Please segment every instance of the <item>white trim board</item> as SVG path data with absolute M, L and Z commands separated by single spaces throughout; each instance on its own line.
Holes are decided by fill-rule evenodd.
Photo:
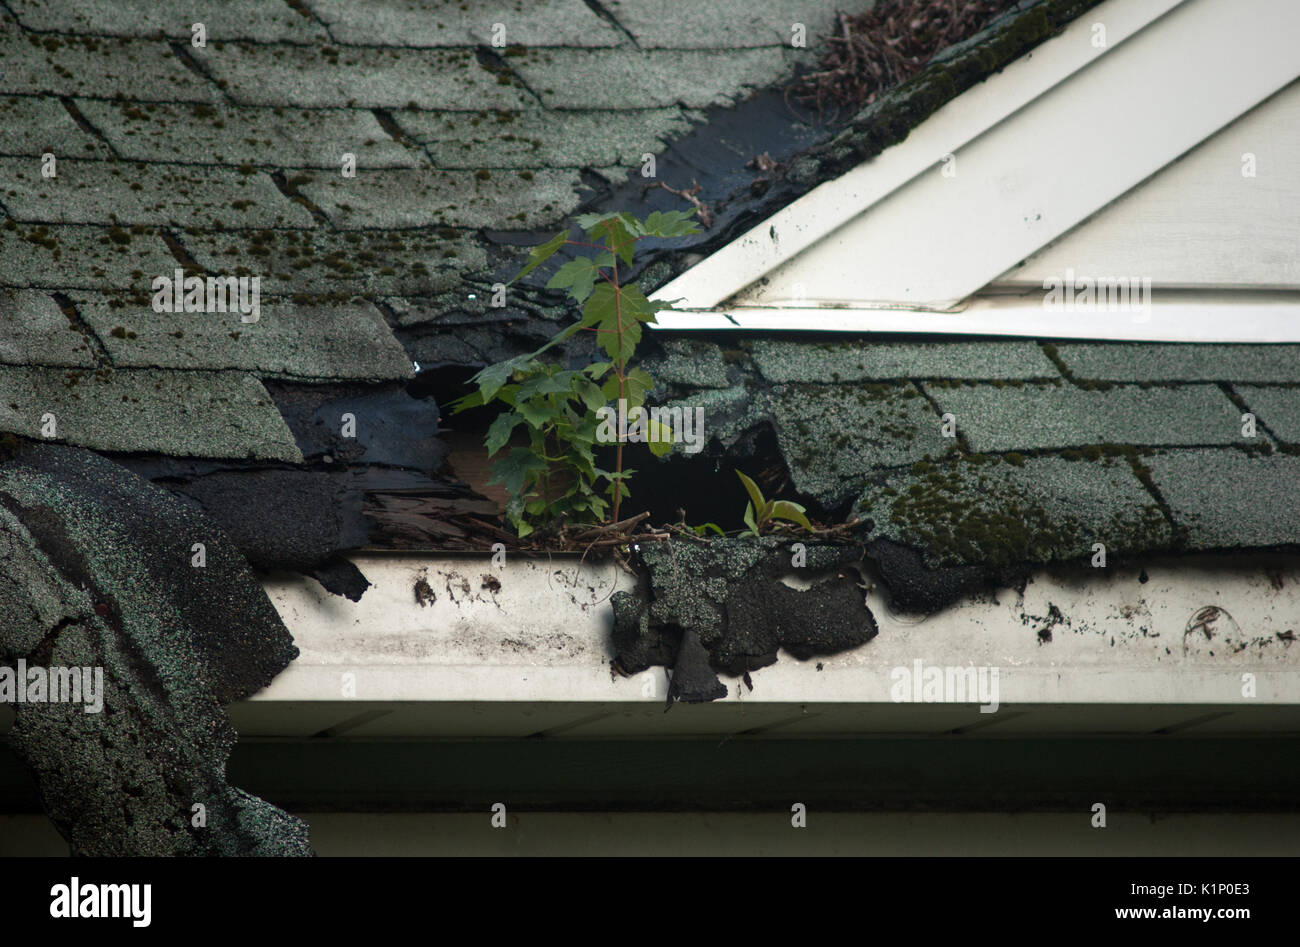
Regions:
M 671 331 L 801 331 L 871 333 L 979 335 L 1014 337 L 1198 343 L 1300 343 L 1300 294 L 1156 293 L 1146 311 L 1051 311 L 1044 308 L 1042 290 L 1030 296 L 978 296 L 958 311 L 940 312 L 908 308 L 872 309 L 837 307 L 731 307 L 721 310 L 679 310 L 659 312 L 655 328 Z
M 729 315 L 758 303 L 788 314 L 811 309 L 801 329 L 825 329 L 827 320 L 867 328 L 892 317 L 878 315 L 832 316 L 823 308 L 949 310 L 1300 76 L 1300 50 L 1289 38 L 1300 33 L 1300 5 L 1273 0 L 1187 0 L 1166 14 L 1142 0 L 1113 0 L 936 113 L 900 144 L 835 181 L 829 181 L 659 290 L 658 299 L 682 298 L 690 310 L 709 310 L 730 298 Z M 956 154 L 957 175 L 940 174 L 938 144 L 961 125 L 970 142 Z M 1092 23 L 1106 24 L 1109 45 L 1101 51 L 1091 47 Z M 693 318 L 664 313 L 663 328 L 682 328 Z M 736 323 L 724 318 L 713 327 L 734 328 Z M 994 105 L 1018 106 L 1003 116 Z
M 1300 290 L 1300 83 L 1291 84 L 1018 266 L 995 281 L 996 286 L 1041 286 L 1045 279 L 1058 278 L 1068 269 L 1087 274 L 1141 274 L 1158 287 L 1221 289 L 1234 288 Z M 1253 177 L 1242 173 L 1249 155 Z
M 937 110 L 902 142 L 834 180 L 822 184 L 661 288 L 652 298 L 661 299 L 683 298 L 688 307 L 702 309 L 712 308 L 823 238 L 940 161 L 1074 73 L 1105 52 L 1090 46 L 1091 22 L 1105 21 L 1111 50 L 1184 0 L 1108 0 L 1035 49 Z

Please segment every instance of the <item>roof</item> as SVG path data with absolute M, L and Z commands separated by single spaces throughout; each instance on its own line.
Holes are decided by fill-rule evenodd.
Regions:
M 696 182 L 713 224 L 700 235 L 650 252 L 642 279 L 657 286 L 816 186 L 890 147 L 949 100 L 1057 33 L 1093 0 L 1019 0 L 981 33 L 947 50 L 917 76 L 838 125 L 806 125 L 784 100 L 780 83 L 816 52 L 788 46 L 792 21 L 806 23 L 811 46 L 835 25 L 838 2 L 712 3 L 695 30 L 658 0 L 548 0 L 506 17 L 504 46 L 489 23 L 449 2 L 430 17 L 401 4 L 243 2 L 176 18 L 157 5 L 30 1 L 0 10 L 3 253 L 0 261 L 0 431 L 43 440 L 45 415 L 55 415 L 57 441 L 108 453 L 207 510 L 260 566 L 336 569 L 338 550 L 367 547 L 482 548 L 505 537 L 490 505 L 442 467 L 451 443 L 436 409 L 475 368 L 535 346 L 566 316 L 539 274 L 512 290 L 505 309 L 488 307 L 491 287 L 516 267 L 523 247 L 579 209 L 668 209 L 683 201 L 639 175 L 645 155 L 657 155 L 656 180 L 681 190 Z M 1300 521 L 1276 504 L 1300 465 L 1300 375 L 1293 347 L 1054 344 L 1052 339 L 1001 341 L 780 337 L 680 339 L 658 336 L 647 351 L 659 398 L 705 406 L 712 440 L 699 462 L 751 469 L 768 490 L 805 499 L 820 515 L 870 522 L 860 537 L 875 551 L 912 548 L 936 584 L 943 569 L 996 570 L 1082 556 L 1099 540 L 1115 553 L 1294 545 Z M 180 274 L 261 276 L 262 317 L 152 311 L 151 279 Z M 299 482 L 308 496 L 346 498 L 308 540 L 283 502 Z M 741 495 L 686 496 L 688 518 L 718 520 Z M 1253 486 L 1245 509 L 1217 512 L 1244 479 Z M 697 477 L 680 457 L 642 476 Z M 207 46 L 195 47 L 184 19 L 206 23 Z M 1242 437 L 1240 415 L 1257 414 L 1258 436 Z M 944 414 L 957 418 L 957 438 L 939 433 Z M 57 177 L 41 175 L 46 151 L 57 156 Z M 945 599 L 927 592 L 910 603 L 932 607 Z M 340 433 L 345 415 L 355 419 L 356 437 Z
M 296 656 L 291 638 L 258 578 L 292 568 L 356 602 L 370 585 L 347 551 L 481 550 L 512 541 L 493 502 L 458 477 L 448 458 L 483 432 L 471 416 L 439 416 L 480 366 L 531 350 L 571 316 L 537 271 L 493 308 L 492 292 L 517 269 L 523 250 L 582 210 L 680 209 L 687 192 L 708 209 L 709 227 L 691 239 L 651 246 L 638 276 L 658 288 L 824 183 L 887 152 L 950 101 L 1046 42 L 1098 0 L 1008 0 L 1004 13 L 852 116 L 808 123 L 782 93 L 794 69 L 816 63 L 816 39 L 841 26 L 838 0 L 713 0 L 688 6 L 664 0 L 538 0 L 489 17 L 458 1 L 247 0 L 177 6 L 137 0 L 6 0 L 0 9 L 0 548 L 1 659 L 20 655 L 108 666 L 116 711 L 97 720 L 19 712 L 9 738 L 37 777 L 51 815 L 78 853 L 307 851 L 303 823 L 227 784 L 224 765 L 235 736 L 222 705 L 261 688 Z M 860 336 L 652 335 L 642 348 L 660 401 L 704 408 L 709 442 L 702 453 L 642 464 L 632 498 L 659 520 L 739 524 L 745 496 L 726 468 L 748 471 L 768 495 L 800 499 L 820 521 L 854 523 L 804 550 L 835 578 L 805 590 L 784 585 L 785 539 L 728 539 L 630 551 L 641 568 L 635 592 L 614 595 L 616 668 L 674 667 L 669 699 L 706 702 L 726 693 L 715 671 L 749 672 L 786 651 L 802 658 L 853 649 L 898 624 L 875 621 L 850 566 L 869 555 L 898 609 L 929 611 L 1051 563 L 1086 565 L 1102 543 L 1112 564 L 1162 553 L 1300 548 L 1300 363 L 1296 346 L 1171 346 Z M 239 311 L 184 312 L 187 280 L 214 296 L 229 277 L 261 280 Z M 196 841 L 174 817 L 195 785 L 216 805 L 214 824 L 241 827 Z M 180 311 L 156 311 L 157 293 L 181 298 Z M 578 340 L 558 351 L 577 363 L 590 354 Z M 788 45 L 796 23 L 807 27 L 809 49 Z M 338 686 L 333 660 L 312 678 Z M 507 647 L 494 624 L 487 647 Z

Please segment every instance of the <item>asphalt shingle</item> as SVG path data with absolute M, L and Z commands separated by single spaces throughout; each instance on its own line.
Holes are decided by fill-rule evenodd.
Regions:
M 440 49 L 299 47 L 283 45 L 225 44 L 223 49 L 195 50 L 196 58 L 209 68 L 233 99 L 241 104 L 271 106 L 456 109 L 518 109 L 534 103 L 532 97 L 507 75 L 480 65 L 473 51 Z
M 5 182 L 0 198 L 14 220 L 44 223 L 92 223 L 202 225 L 218 228 L 234 227 L 313 226 L 315 222 L 308 211 L 281 194 L 269 176 L 263 173 L 244 174 L 228 169 L 179 165 L 158 165 L 132 162 L 60 161 L 56 178 L 43 178 L 39 159 L 0 158 L 0 179 Z
M 301 455 L 289 430 L 264 388 L 253 376 L 241 373 L 149 370 L 87 371 L 53 368 L 16 367 L 0 369 L 0 430 L 43 440 L 43 417 L 52 415 L 56 425 L 53 440 L 100 450 L 127 452 L 154 452 L 182 457 L 257 458 L 301 462 Z
M 704 388 L 725 388 L 729 385 L 725 363 L 718 345 L 687 339 L 667 338 L 662 343 L 663 355 L 648 355 L 640 360 L 641 366 L 656 381 L 658 390 L 665 384 L 686 385 Z
M 103 142 L 83 130 L 58 99 L 29 96 L 0 97 L 0 155 L 21 155 L 31 157 L 52 153 L 60 160 L 67 157 L 87 157 L 100 158 L 111 157 L 111 152 Z
M 963 458 L 896 471 L 865 491 L 858 504 L 859 515 L 874 524 L 869 538 L 886 538 L 921 550 L 930 568 L 974 564 L 988 567 L 1072 559 L 1093 554 L 1093 543 L 1102 543 L 1110 554 L 1157 549 L 1171 544 L 1172 532 L 1156 501 L 1123 458 L 1113 457 L 1076 461 L 1050 456 L 1015 460 L 988 458 L 979 463 Z
M 698 115 L 674 107 L 623 111 L 548 111 L 541 108 L 523 111 L 461 112 L 394 111 L 393 120 L 414 140 L 421 143 L 437 168 L 468 169 L 631 166 L 639 164 L 644 153 L 658 154 L 665 149 L 664 139 L 684 132 Z
M 297 10 L 280 0 L 190 0 L 182 5 L 154 0 L 60 0 L 56 4 L 45 0 L 12 0 L 8 4 L 24 26 L 34 30 L 131 36 L 164 35 L 190 42 L 193 23 L 203 23 L 208 41 L 239 39 L 270 41 L 314 42 L 327 39 L 325 31 L 302 7 Z
M 246 370 L 262 375 L 308 379 L 407 379 L 413 374 L 411 361 L 388 329 L 381 314 L 373 305 L 362 301 L 330 305 L 300 305 L 284 299 L 261 298 L 259 320 L 251 323 L 242 322 L 240 313 L 201 312 L 187 313 L 154 312 L 151 307 L 98 294 L 74 297 L 79 314 L 95 330 L 114 366 Z
M 810 47 L 816 47 L 820 36 L 828 33 L 834 24 L 837 11 L 847 8 L 842 0 L 732 0 L 719 4 L 681 3 L 676 0 L 606 0 L 605 6 L 618 22 L 632 34 L 642 48 L 737 48 L 790 45 L 795 35 L 794 24 L 803 24 L 806 44 Z
M 56 301 L 47 293 L 31 290 L 0 290 L 0 364 L 88 367 L 94 366 L 94 354 L 83 329 L 66 316 Z
M 1109 443 L 1143 445 L 1215 445 L 1259 442 L 1242 436 L 1239 410 L 1216 385 L 1191 385 L 1174 388 L 1115 387 L 1109 390 L 1084 390 L 1071 386 L 1035 385 L 1007 388 L 988 385 L 945 387 L 930 385 L 925 386 L 943 412 L 955 415 L 957 428 L 975 451 L 1020 451 Z
M 1190 381 L 1287 382 L 1300 381 L 1300 345 L 1262 345 L 1087 343 L 1071 344 L 1061 343 L 1056 346 L 1057 354 L 1072 374 L 1081 379 L 1109 381 Z
M 1290 387 L 1260 387 L 1237 385 L 1234 390 L 1242 398 L 1246 405 L 1269 430 L 1283 441 L 1294 444 L 1300 444 L 1300 388 Z
M 1300 458 L 1286 455 L 1254 456 L 1235 450 L 1170 451 L 1144 460 L 1153 481 L 1172 512 L 1176 523 L 1186 531 L 1186 542 L 1192 550 L 1296 544 L 1300 531 Z
M 679 104 L 698 108 L 733 103 L 747 88 L 771 85 L 787 71 L 787 60 L 782 50 L 770 48 L 729 51 L 692 50 L 636 50 L 621 48 L 605 50 L 547 49 L 528 50 L 523 56 L 510 60 L 510 66 L 550 109 L 621 109 L 663 107 Z
M 311 7 L 337 41 L 345 44 L 391 46 L 444 46 L 505 45 L 590 47 L 621 45 L 627 38 L 596 15 L 582 0 L 530 0 L 499 5 L 469 4 L 456 0 L 370 0 L 363 4 L 342 0 L 311 0 Z M 499 22 L 505 31 L 494 29 Z
M 386 133 L 372 112 L 356 109 L 284 109 L 85 100 L 79 100 L 76 106 L 122 157 L 132 160 L 206 164 L 326 168 L 341 173 L 344 154 L 354 155 L 356 168 L 409 168 L 429 165 L 422 152 L 399 144 Z
M 1059 377 L 1059 373 L 1037 344 L 1032 342 L 832 343 L 813 344 L 757 340 L 752 349 L 753 361 L 765 378 L 775 383 L 796 381 L 843 382 L 913 378 L 940 378 L 966 380 L 1003 380 Z
M 341 229 L 397 229 L 429 226 L 520 228 L 551 223 L 570 213 L 579 203 L 580 174 L 574 169 L 546 169 L 535 171 L 441 171 L 419 170 L 363 171 L 349 179 L 337 174 L 297 174 L 298 192 L 324 211 L 333 225 Z
M 358 231 L 341 234 L 318 230 L 262 230 L 247 232 L 206 232 L 181 235 L 182 244 L 199 264 L 213 274 L 262 276 L 261 290 L 269 295 L 359 293 L 379 295 L 435 295 L 460 285 L 464 272 L 483 269 L 487 262 L 483 246 L 459 231 Z M 169 274 L 170 269 L 152 275 Z
M 0 235 L 5 250 L 0 256 L 0 285 L 16 287 L 43 287 L 51 289 L 92 288 L 136 289 L 145 292 L 152 277 L 170 272 L 177 263 L 163 240 L 150 228 L 129 228 L 71 225 L 21 225 L 8 221 Z
M 727 446 L 759 424 L 771 424 L 796 490 L 829 508 L 843 504 L 859 493 L 875 469 L 909 464 L 925 456 L 943 454 L 954 442 L 942 436 L 938 416 L 913 385 L 854 387 L 810 384 L 773 386 L 770 390 L 737 387 L 702 390 L 669 402 L 669 407 L 703 408 L 704 436 Z
M 221 97 L 215 85 L 194 74 L 176 57 L 166 41 L 85 36 L 41 35 L 22 32 L 8 16 L 0 15 L 0 93 L 45 94 L 110 98 L 119 97 L 147 101 L 211 102 Z

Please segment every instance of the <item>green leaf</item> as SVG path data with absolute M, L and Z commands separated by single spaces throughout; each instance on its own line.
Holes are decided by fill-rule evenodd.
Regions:
M 725 536 L 725 532 L 716 523 L 710 522 L 706 522 L 690 528 L 696 535 L 703 536 L 710 531 L 721 536 Z
M 623 292 L 605 282 L 595 287 L 584 308 L 580 326 L 597 329 L 599 343 L 614 362 L 623 362 L 633 354 L 642 334 L 641 325 L 635 313 L 623 305 Z
M 517 405 L 516 410 L 532 428 L 538 429 L 556 421 L 556 412 L 547 405 L 533 401 L 527 401 Z
M 493 364 L 482 369 L 471 378 L 470 382 L 478 386 L 483 403 L 490 401 L 504 385 L 508 382 L 515 371 L 525 368 L 537 353 L 530 355 L 521 355 Z
M 499 414 L 489 427 L 485 442 L 490 456 L 495 455 L 508 441 L 515 427 L 524 420 L 521 416 L 513 411 Z
M 590 231 L 596 224 L 609 219 L 619 217 L 621 212 L 608 212 L 606 213 L 592 213 L 580 215 L 576 218 L 576 224 L 585 231 Z
M 651 418 L 647 418 L 648 445 L 652 454 L 658 457 L 666 456 L 672 452 L 673 446 L 673 434 L 669 426 Z
M 517 534 L 522 539 L 534 531 L 533 527 L 523 520 L 518 520 L 515 523 Z
M 762 494 L 760 489 L 755 482 L 739 470 L 734 470 L 737 474 L 753 502 L 751 513 L 756 509 L 762 509 L 766 502 Z
M 568 231 L 566 230 L 555 235 L 545 243 L 532 249 L 530 253 L 528 263 L 512 278 L 511 283 L 516 282 L 533 271 L 537 267 L 548 259 L 563 246 L 568 237 Z
M 748 503 L 746 509 L 744 516 L 744 522 L 753 536 L 758 536 L 759 532 L 754 517 L 754 507 L 752 503 Z
M 516 395 L 516 401 L 532 399 L 540 395 L 555 394 L 569 391 L 573 378 L 579 373 L 572 371 L 560 371 L 553 374 L 540 372 L 521 384 Z
M 804 507 L 794 502 L 781 500 L 775 503 L 771 514 L 773 518 L 780 519 L 796 523 L 809 531 L 813 529 L 812 525 L 806 516 Z
M 631 408 L 644 405 L 645 396 L 655 385 L 654 379 L 645 371 L 639 368 L 634 368 L 627 372 L 624 393 Z
M 499 483 L 514 497 L 523 498 L 526 479 L 530 473 L 544 473 L 547 465 L 529 449 L 522 447 L 515 447 L 508 454 L 493 465 L 493 474 L 488 483 Z
M 570 295 L 578 304 L 582 304 L 591 293 L 596 282 L 600 277 L 599 269 L 590 258 L 580 257 L 562 265 L 551 278 L 546 285 L 548 289 L 568 289 Z
M 584 377 L 575 378 L 574 390 L 588 410 L 595 411 L 607 403 L 601 388 L 592 381 Z
M 468 394 L 450 403 L 448 407 L 453 414 L 472 408 L 481 406 L 485 403 L 481 392 L 476 391 Z
M 691 211 L 684 211 L 652 212 L 641 226 L 640 233 L 649 236 L 668 238 L 701 233 L 700 229 L 694 225 L 691 219 L 695 212 L 693 208 Z
M 627 216 L 628 220 L 635 220 L 628 215 L 615 214 L 604 216 L 587 229 L 591 241 L 603 240 L 610 251 L 615 254 L 627 264 L 631 265 L 635 243 L 635 239 L 623 217 Z

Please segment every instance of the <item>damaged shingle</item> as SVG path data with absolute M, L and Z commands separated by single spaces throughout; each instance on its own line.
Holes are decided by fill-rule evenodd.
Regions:
M 676 668 L 670 694 L 686 701 L 704 701 L 726 696 L 726 690 L 708 668 L 738 676 L 774 663 L 780 648 L 802 661 L 860 646 L 878 633 L 854 571 L 834 572 L 861 559 L 861 547 L 806 546 L 806 567 L 795 568 L 789 542 L 769 537 L 761 540 L 717 539 L 704 543 L 678 542 L 640 545 L 639 558 L 646 571 L 646 584 L 637 592 L 619 592 L 614 595 L 616 664 L 626 673 L 635 673 L 657 664 Z M 803 591 L 784 584 L 783 575 L 818 576 L 824 580 Z
M 260 690 L 297 655 L 291 637 L 240 555 L 208 519 L 111 462 L 74 448 L 34 444 L 0 469 L 0 555 L 6 576 L 21 577 L 21 584 L 0 583 L 0 606 L 18 622 L 0 625 L 0 660 L 28 659 L 32 665 L 103 668 L 103 712 L 88 714 L 80 703 L 56 702 L 19 704 L 9 743 L 34 773 L 46 810 L 75 855 L 311 855 L 305 823 L 227 784 L 224 767 L 236 737 L 222 706 Z M 207 812 L 206 828 L 195 829 L 189 817 L 197 803 Z M 195 543 L 203 549 L 202 565 L 196 566 Z

